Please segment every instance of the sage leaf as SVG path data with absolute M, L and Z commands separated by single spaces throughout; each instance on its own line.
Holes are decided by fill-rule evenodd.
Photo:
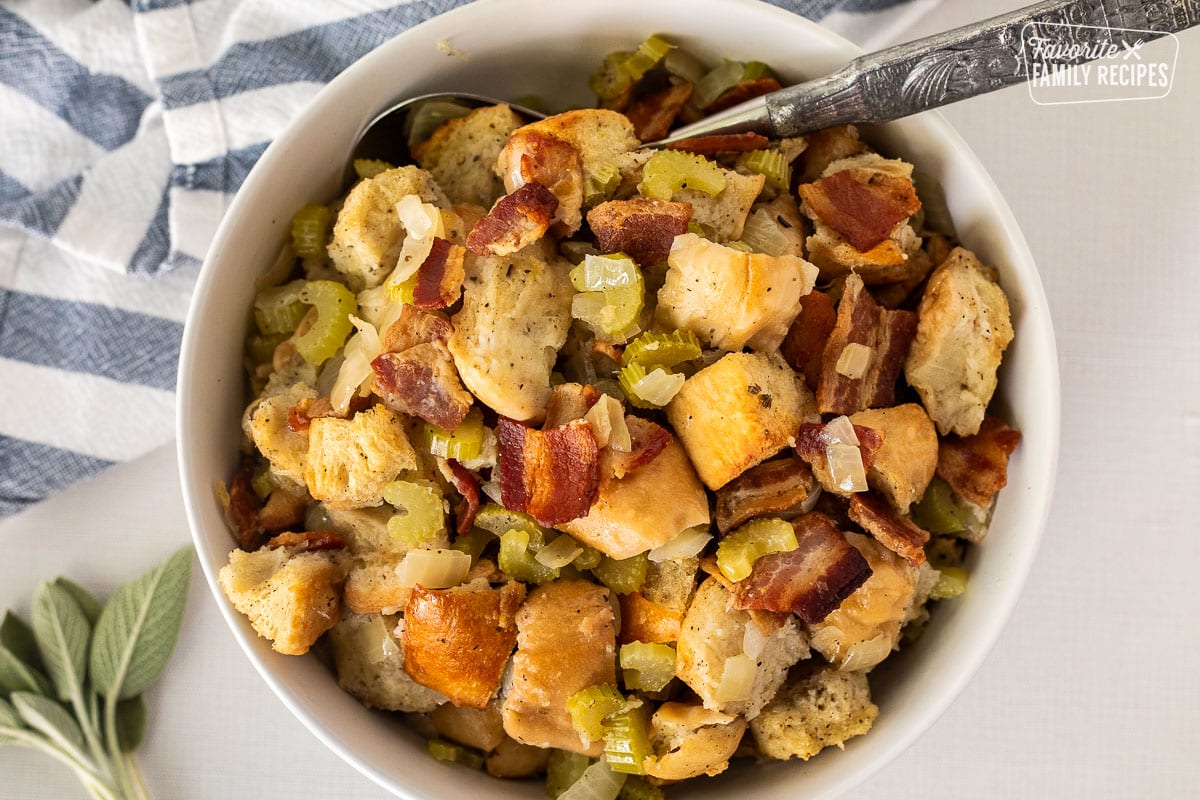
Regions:
M 83 753 L 85 745 L 82 732 L 72 715 L 59 703 L 47 697 L 23 692 L 17 692 L 12 695 L 12 704 L 20 716 L 29 727 L 39 732 L 84 763 L 88 763 L 88 757 Z
M 53 687 L 48 679 L 37 669 L 26 663 L 6 647 L 0 645 L 0 697 L 6 697 L 15 692 L 27 692 L 47 695 L 53 692 Z
M 71 580 L 60 576 L 54 581 L 55 585 L 61 588 L 73 596 L 91 625 L 95 625 L 103 609 L 103 604 L 90 593 Z
M 177 552 L 164 563 L 115 591 L 102 612 L 95 629 L 90 656 L 90 675 L 94 688 L 107 698 L 129 699 L 140 694 L 156 680 L 169 658 L 179 634 L 190 580 L 192 553 L 190 546 Z
M 117 734 L 121 751 L 128 753 L 137 749 L 144 739 L 147 725 L 147 711 L 143 696 L 139 695 L 133 698 L 122 701 L 118 704 L 116 711 Z
M 91 629 L 91 625 L 73 595 L 67 590 L 53 583 L 45 582 L 36 589 L 32 603 L 32 621 L 43 663 L 57 691 L 58 698 L 65 701 L 82 695 Z
M 33 629 L 23 620 L 11 611 L 6 611 L 3 618 L 0 622 L 0 645 L 7 649 L 25 664 L 39 671 L 43 669 Z

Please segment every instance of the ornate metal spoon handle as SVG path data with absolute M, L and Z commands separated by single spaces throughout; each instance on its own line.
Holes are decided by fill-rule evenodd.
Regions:
M 1054 63 L 1081 63 L 1112 54 L 1103 46 L 1128 47 L 1200 24 L 1200 0 L 1049 0 L 991 19 L 859 57 L 831 75 L 763 96 L 676 132 L 671 140 L 708 133 L 754 130 L 773 136 L 790 136 L 844 123 L 890 121 L 1030 79 L 1030 31 L 1046 46 L 1054 44 L 1077 45 L 1069 58 L 1054 57 Z

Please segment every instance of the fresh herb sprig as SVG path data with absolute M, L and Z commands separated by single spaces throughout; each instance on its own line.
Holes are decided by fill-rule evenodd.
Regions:
M 162 564 L 116 590 L 105 605 L 75 583 L 62 577 L 40 584 L 32 599 L 32 626 L 9 610 L 0 621 L 0 743 L 37 749 L 71 769 L 94 799 L 101 800 L 146 800 L 149 796 L 133 754 L 145 735 L 147 714 L 143 693 L 157 679 L 175 647 L 183 617 L 191 574 L 191 548 L 183 548 Z

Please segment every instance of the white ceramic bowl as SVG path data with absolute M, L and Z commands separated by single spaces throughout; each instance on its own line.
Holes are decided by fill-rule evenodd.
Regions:
M 334 195 L 352 142 L 363 123 L 390 100 L 433 90 L 467 90 L 504 98 L 534 93 L 562 104 L 590 102 L 585 79 L 608 51 L 627 48 L 656 31 L 711 61 L 721 57 L 764 60 L 790 81 L 827 73 L 856 55 L 855 46 L 802 18 L 751 0 L 573 0 L 481 0 L 405 32 L 362 59 L 331 83 L 268 149 L 250 174 L 220 228 L 200 277 L 185 331 L 178 385 L 180 470 L 186 506 L 201 564 L 230 628 L 270 687 L 313 733 L 364 774 L 401 797 L 447 800 L 470 796 L 542 798 L 541 784 L 505 782 L 429 758 L 420 739 L 397 720 L 367 710 L 341 689 L 317 659 L 278 656 L 229 605 L 214 581 L 232 546 L 212 486 L 235 471 L 243 399 L 241 358 L 244 326 L 256 276 L 272 262 L 294 211 L 304 203 Z M 1048 308 L 1030 253 L 1005 202 L 966 144 L 939 116 L 929 114 L 887 126 L 874 137 L 877 145 L 915 163 L 926 185 L 939 184 L 961 239 L 987 262 L 998 266 L 1015 315 L 1016 338 L 1003 367 L 999 405 L 1025 437 L 1010 464 L 1009 485 L 1000 495 L 991 534 L 970 556 L 971 584 L 965 596 L 941 606 L 920 643 L 887 661 L 871 679 L 880 713 L 872 732 L 804 764 L 779 762 L 738 769 L 687 788 L 688 798 L 752 796 L 759 800 L 827 796 L 843 792 L 900 753 L 941 714 L 979 666 L 1009 615 L 1033 558 L 1050 502 L 1059 436 L 1059 382 Z M 446 40 L 462 55 L 448 55 L 437 45 Z

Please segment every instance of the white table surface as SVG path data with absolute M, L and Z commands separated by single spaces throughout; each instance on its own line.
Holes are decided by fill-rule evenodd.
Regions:
M 1063 437 L 1056 496 L 1042 547 L 1021 601 L 990 657 L 949 711 L 908 751 L 853 793 L 865 798 L 1167 798 L 1200 796 L 1200 679 L 1200 603 L 1192 584 L 1200 558 L 1200 532 L 1195 503 L 1200 487 L 1200 264 L 1200 159 L 1196 154 L 1200 101 L 1200 30 L 1182 35 L 1176 84 L 1165 100 L 1051 107 L 1035 105 L 1024 88 L 1012 88 L 948 108 L 946 115 L 973 147 L 1007 197 L 1040 266 L 1054 318 L 1062 373 Z M 331 754 L 275 700 L 228 633 L 197 569 L 179 650 L 150 700 L 151 729 L 139 757 L 157 798 L 281 799 L 328 797 L 382 800 L 386 794 Z M 28 599 L 39 580 L 61 573 L 104 592 L 163 558 L 188 538 L 172 449 L 167 447 L 0 523 L 0 605 L 28 614 Z M 41 756 L 7 747 L 0 750 L 0 799 L 40 800 L 85 797 L 68 773 Z M 928 34 L 1021 5 L 1011 0 L 949 1 L 911 33 Z

